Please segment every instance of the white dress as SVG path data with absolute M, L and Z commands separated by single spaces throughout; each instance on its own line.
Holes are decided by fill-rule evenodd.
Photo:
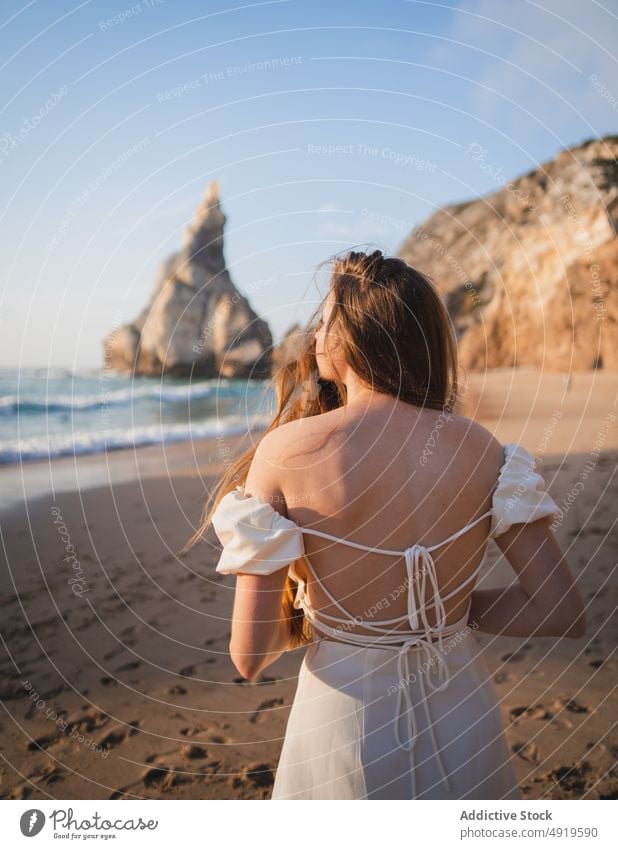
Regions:
M 245 496 L 240 486 L 223 496 L 211 520 L 223 547 L 216 570 L 221 573 L 247 572 L 264 575 L 287 566 L 298 587 L 295 602 L 322 637 L 308 646 L 301 665 L 271 799 L 521 799 L 506 742 L 494 684 L 468 619 L 469 609 L 458 622 L 445 626 L 444 601 L 478 576 L 481 565 L 448 595 L 440 596 L 432 551 L 459 536 L 486 517 L 491 516 L 490 538 L 496 538 L 512 525 L 559 513 L 556 503 L 544 489 L 544 478 L 534 470 L 534 457 L 518 443 L 508 443 L 489 510 L 440 543 L 428 547 L 417 543 L 402 551 L 370 547 L 298 525 L 255 496 Z M 354 619 L 320 581 L 304 552 L 303 536 L 307 532 L 365 550 L 405 557 L 408 579 L 408 614 L 392 619 Z M 304 581 L 294 571 L 293 561 L 301 558 L 342 616 L 330 616 L 315 609 L 307 598 Z M 352 625 L 362 625 L 376 636 L 351 633 Z M 434 606 L 437 623 L 430 627 L 425 611 Z M 427 599 L 426 586 L 430 586 L 432 602 L 422 604 L 416 597 L 415 585 L 420 599 Z M 393 631 L 393 627 L 407 620 L 410 629 Z

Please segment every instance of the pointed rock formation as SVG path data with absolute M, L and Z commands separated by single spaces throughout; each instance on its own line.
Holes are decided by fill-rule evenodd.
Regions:
M 519 365 L 562 371 L 596 368 L 616 368 L 618 344 L 618 243 L 616 239 L 618 222 L 618 136 L 592 140 L 561 152 L 557 157 L 499 190 L 478 200 L 443 207 L 413 231 L 398 251 L 401 257 L 431 277 L 444 297 L 458 335 L 461 364 L 470 370 Z M 488 164 L 482 156 L 478 164 L 486 171 Z
M 104 341 L 106 365 L 112 369 L 140 374 L 165 374 L 171 376 L 262 378 L 270 376 L 272 361 L 272 335 L 266 322 L 259 318 L 233 284 L 226 267 L 223 248 L 225 216 L 221 210 L 217 182 L 212 180 L 205 196 L 184 236 L 181 250 L 164 260 L 160 267 L 149 304 L 133 322 L 114 331 Z

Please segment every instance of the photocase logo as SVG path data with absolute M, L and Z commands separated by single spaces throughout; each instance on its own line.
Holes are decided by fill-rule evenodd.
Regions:
M 39 834 L 43 827 L 45 822 L 45 815 L 41 810 L 35 809 L 30 809 L 23 813 L 20 819 L 20 828 L 23 835 L 26 836 L 31 837 Z

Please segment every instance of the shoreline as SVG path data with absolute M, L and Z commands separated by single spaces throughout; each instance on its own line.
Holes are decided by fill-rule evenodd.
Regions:
M 618 447 L 618 433 L 610 416 L 618 417 L 616 394 L 618 373 L 600 370 L 574 373 L 570 387 L 565 393 L 565 375 L 561 373 L 542 373 L 534 369 L 497 369 L 484 374 L 471 373 L 456 412 L 482 423 L 503 443 L 521 440 L 534 456 L 542 457 L 550 443 L 554 453 L 571 453 L 588 442 L 592 448 L 600 431 L 606 431 L 601 447 L 606 450 Z M 222 452 L 234 452 L 247 433 L 223 433 L 218 436 L 113 449 L 108 451 L 19 461 L 0 465 L 0 513 L 25 498 L 115 484 L 158 476 L 162 470 L 175 474 L 216 474 Z M 524 420 L 522 415 L 531 397 L 533 402 Z M 255 427 L 258 436 L 262 428 Z
M 50 460 L 32 460 L 0 466 L 0 515 L 13 510 L 28 499 L 52 496 L 56 493 L 78 492 L 159 477 L 163 474 L 183 476 L 216 474 L 221 462 L 222 443 L 226 450 L 235 451 L 242 440 L 247 438 L 245 434 L 234 434 L 221 437 L 211 437 L 188 442 L 178 442 L 118 449 L 105 453 L 82 454 L 69 457 L 57 457 Z

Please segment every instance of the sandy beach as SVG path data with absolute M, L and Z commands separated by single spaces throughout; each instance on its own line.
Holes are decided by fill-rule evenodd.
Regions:
M 229 624 L 235 578 L 214 573 L 220 546 L 211 528 L 205 541 L 182 559 L 176 554 L 194 529 L 215 474 L 238 443 L 237 436 L 194 442 L 0 468 L 2 559 L 0 608 L 2 613 L 0 798 L 8 799 L 106 799 L 110 798 L 269 799 L 303 649 L 286 653 L 253 684 L 240 679 L 228 656 Z M 479 637 L 497 688 L 508 741 L 524 799 L 616 798 L 618 740 L 610 735 L 616 713 L 616 625 L 610 621 L 615 595 L 618 434 L 617 374 L 609 371 L 576 372 L 568 386 L 562 374 L 525 369 L 471 374 L 461 411 L 486 425 L 503 442 L 519 442 L 537 457 L 549 491 L 565 512 L 555 531 L 579 580 L 588 608 L 589 634 L 578 640 Z M 481 580 L 485 587 L 513 580 L 513 573 L 493 542 L 489 543 Z

